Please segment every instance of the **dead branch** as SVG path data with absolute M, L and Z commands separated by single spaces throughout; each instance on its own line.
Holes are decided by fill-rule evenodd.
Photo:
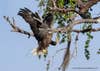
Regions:
M 28 32 L 24 30 L 23 30 L 17 26 L 16 25 L 15 20 L 16 19 L 12 18 L 13 22 L 11 22 L 10 18 L 6 16 L 4 16 L 4 19 L 9 23 L 12 28 L 12 32 L 16 32 L 27 35 L 30 37 L 30 36 L 34 36 L 35 35 L 31 32 Z

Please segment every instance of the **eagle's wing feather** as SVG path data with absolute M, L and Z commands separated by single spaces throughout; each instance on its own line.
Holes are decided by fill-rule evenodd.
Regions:
M 20 9 L 19 13 L 18 11 L 18 15 L 19 15 L 29 24 L 32 31 L 33 31 L 34 35 L 38 42 L 38 47 L 36 51 L 38 52 L 36 53 L 43 52 L 44 54 L 43 50 L 47 50 L 47 49 L 49 45 L 49 44 L 53 44 L 52 39 L 51 41 L 52 35 L 52 33 L 47 33 L 49 32 L 45 30 L 43 31 L 44 30 L 39 30 L 39 28 L 48 29 L 46 28 L 51 28 L 52 23 L 53 19 L 53 15 L 51 14 L 47 14 L 47 15 L 41 23 L 41 19 L 37 12 L 34 13 L 30 10 L 26 8 L 22 9 Z
M 31 10 L 30 10 L 26 8 L 22 9 L 20 9 L 19 13 L 18 11 L 18 15 L 20 15 L 29 25 L 31 29 L 34 34 L 35 37 L 38 41 L 42 38 L 38 35 L 39 31 L 39 27 L 40 27 L 42 23 L 39 21 L 37 19 L 41 20 L 41 19 L 36 11 L 34 14 Z M 35 17 L 36 19 L 34 19 Z

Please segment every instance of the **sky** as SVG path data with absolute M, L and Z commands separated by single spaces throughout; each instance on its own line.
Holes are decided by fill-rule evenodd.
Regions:
M 24 29 L 28 31 L 30 31 L 30 29 L 28 25 L 26 23 L 21 17 L 17 15 L 17 11 L 18 12 L 20 8 L 22 8 L 26 7 L 30 9 L 34 12 L 38 10 L 37 4 L 39 4 L 33 0 L 1 0 L 0 5 L 0 71 L 47 71 L 45 70 L 46 66 L 46 60 L 43 58 L 39 60 L 37 56 L 32 56 L 31 52 L 32 48 L 34 48 L 38 46 L 36 41 L 35 38 L 32 37 L 28 39 L 27 36 L 22 34 L 11 32 L 11 28 L 9 24 L 3 19 L 3 16 L 6 16 L 15 17 L 17 25 Z M 91 33 L 95 36 L 94 37 L 92 41 L 91 40 L 89 51 L 90 49 L 91 56 L 90 60 L 86 60 L 86 58 L 84 56 L 84 42 L 86 38 L 83 34 L 80 34 L 79 38 L 80 38 L 78 42 L 78 51 L 77 56 L 74 57 L 70 62 L 70 64 L 67 70 L 68 71 L 100 71 L 100 54 L 99 56 L 96 52 L 100 47 L 100 32 Z M 63 57 L 63 55 L 64 51 L 62 51 L 58 53 L 52 61 L 50 68 L 51 66 L 50 71 L 58 71 L 57 68 L 58 67 L 59 67 L 62 61 Z M 61 44 L 60 46 L 59 44 L 55 46 L 50 46 L 49 49 L 49 54 L 47 58 L 48 59 L 52 59 L 52 56 L 55 54 L 56 50 L 66 46 L 65 44 Z M 99 3 L 91 8 L 95 9 L 92 11 L 92 15 L 93 17 L 98 15 L 99 12 L 100 14 L 100 3 Z M 74 48 L 74 40 L 71 47 L 73 50 Z M 96 27 L 100 27 L 100 25 L 93 25 Z M 78 68 L 84 68 L 82 69 L 76 69 Z M 86 69 L 88 68 L 94 68 L 92 69 Z M 75 37 L 74 35 L 73 37 Z

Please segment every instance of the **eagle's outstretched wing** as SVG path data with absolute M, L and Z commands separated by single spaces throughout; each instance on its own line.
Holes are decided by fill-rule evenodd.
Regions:
M 18 12 L 18 15 L 20 15 L 30 25 L 30 27 L 33 33 L 33 32 L 35 37 L 37 40 L 40 40 L 39 37 L 37 35 L 39 33 L 39 28 L 42 23 L 37 20 L 36 19 L 42 20 L 40 18 L 37 12 L 34 13 L 28 9 L 30 9 L 24 8 L 24 9 L 20 9 L 20 11 Z M 35 18 L 37 18 L 35 19 Z
M 46 28 L 51 28 L 52 23 L 53 19 L 53 15 L 50 13 L 47 14 L 43 20 L 42 22 L 41 19 L 37 12 L 34 13 L 30 10 L 26 8 L 22 9 L 20 9 L 19 13 L 18 11 L 18 15 L 19 15 L 29 24 L 31 29 L 33 32 L 35 37 L 38 42 L 39 45 L 38 46 L 37 51 L 36 49 L 37 53 L 42 52 L 45 50 L 47 50 L 47 49 L 49 45 L 50 44 L 55 45 L 56 43 L 55 42 L 51 40 L 52 36 L 52 33 L 48 33 L 48 31 L 39 30 L 39 28 L 48 29 Z

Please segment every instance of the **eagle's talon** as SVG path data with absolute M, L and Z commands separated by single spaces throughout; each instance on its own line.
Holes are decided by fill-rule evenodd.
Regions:
M 33 48 L 31 53 L 33 54 L 31 55 L 39 55 L 37 56 L 42 55 L 47 55 L 48 52 L 47 49 L 42 49 L 44 50 L 37 51 L 37 48 Z

